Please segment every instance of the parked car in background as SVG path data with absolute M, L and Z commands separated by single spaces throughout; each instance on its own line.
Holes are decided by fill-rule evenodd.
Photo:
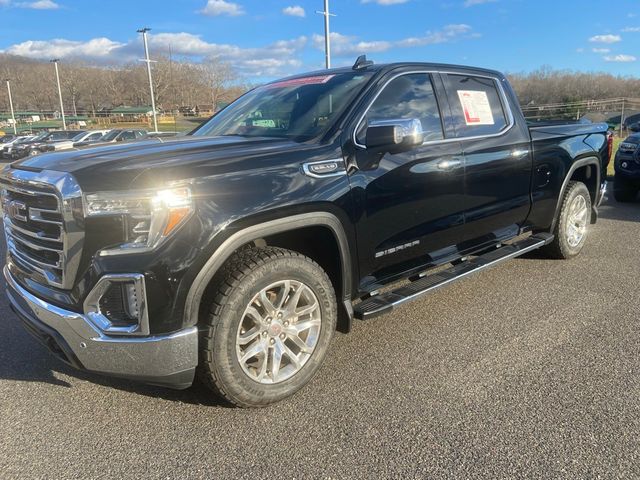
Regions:
M 6 151 L 3 148 L 3 157 L 12 160 L 17 160 L 24 157 L 28 156 L 32 145 L 35 145 L 43 141 L 49 134 L 49 132 L 40 132 L 39 134 L 27 137 L 15 143 Z
M 628 130 L 635 133 L 636 132 L 640 132 L 640 121 L 638 122 L 634 122 L 627 125 Z
M 69 149 L 74 147 L 76 143 L 86 142 L 90 144 L 98 142 L 103 136 L 110 132 L 110 130 L 90 130 L 79 133 L 71 139 L 59 140 L 54 141 L 49 144 L 46 149 L 41 147 L 41 151 L 56 151 Z
M 640 190 L 640 133 L 636 133 L 626 138 L 620 145 L 616 154 L 614 164 L 615 173 L 614 188 L 614 197 L 619 202 L 629 202 L 634 200 Z
M 113 129 L 108 133 L 94 143 L 84 141 L 74 143 L 74 147 L 82 147 L 91 145 L 96 146 L 104 144 L 126 141 L 138 140 L 144 138 L 148 135 L 145 130 L 137 129 Z
M 49 135 L 42 140 L 31 145 L 31 149 L 29 153 L 32 155 L 48 151 L 54 151 L 55 149 L 54 143 L 70 140 L 76 136 L 87 132 L 84 130 L 62 130 L 60 131 L 55 131 L 49 132 Z
M 1 136 L 0 137 L 0 144 L 5 144 L 18 138 L 16 135 L 10 134 L 6 134 Z
M 19 136 L 10 141 L 0 145 L 0 156 L 4 159 L 12 159 L 12 153 L 13 149 L 21 144 L 26 143 L 32 140 L 35 136 Z

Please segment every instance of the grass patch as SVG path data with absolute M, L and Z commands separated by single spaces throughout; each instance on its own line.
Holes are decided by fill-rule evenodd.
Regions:
M 613 140 L 613 147 L 611 159 L 609 165 L 608 164 L 607 174 L 609 177 L 613 177 L 615 172 L 614 171 L 614 160 L 620 144 L 621 144 L 624 139 L 619 137 L 615 136 Z

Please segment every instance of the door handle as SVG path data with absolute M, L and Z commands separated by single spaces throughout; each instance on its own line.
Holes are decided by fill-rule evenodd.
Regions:
M 451 170 L 461 165 L 462 161 L 459 159 L 454 158 L 452 159 L 441 160 L 437 165 L 438 169 L 443 170 Z

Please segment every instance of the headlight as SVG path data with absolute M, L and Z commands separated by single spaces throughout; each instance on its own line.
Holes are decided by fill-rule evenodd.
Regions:
M 128 192 L 102 192 L 91 194 L 85 196 L 85 215 L 89 217 L 112 216 L 122 216 L 126 239 L 124 243 L 114 248 L 102 251 L 101 255 L 106 255 L 147 251 L 155 248 L 180 227 L 193 212 L 193 204 L 190 189 L 186 187 L 156 191 Z

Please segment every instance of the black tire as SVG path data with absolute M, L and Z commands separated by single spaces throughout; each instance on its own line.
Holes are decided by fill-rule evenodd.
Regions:
M 548 245 L 544 247 L 541 251 L 549 257 L 557 259 L 569 259 L 578 255 L 584 246 L 587 237 L 588 228 L 579 242 L 575 245 L 571 245 L 568 239 L 570 207 L 578 196 L 583 196 L 587 207 L 586 218 L 586 226 L 590 225 L 591 221 L 592 205 L 590 194 L 585 184 L 581 182 L 570 181 L 564 193 L 558 218 L 553 232 L 554 236 L 554 240 Z
M 623 203 L 630 202 L 634 201 L 637 196 L 639 190 L 637 185 L 623 177 L 616 175 L 614 181 L 614 197 L 618 202 Z
M 331 281 L 322 268 L 311 259 L 296 252 L 280 248 L 247 248 L 238 252 L 228 261 L 218 277 L 216 291 L 207 320 L 201 327 L 199 378 L 217 394 L 238 407 L 264 407 L 282 400 L 296 393 L 309 382 L 322 364 L 336 328 L 337 314 L 336 298 Z M 301 368 L 292 376 L 279 383 L 263 384 L 252 378 L 244 371 L 239 359 L 237 339 L 245 311 L 256 295 L 273 283 L 288 279 L 300 282 L 311 289 L 320 307 L 320 327 L 315 348 Z

